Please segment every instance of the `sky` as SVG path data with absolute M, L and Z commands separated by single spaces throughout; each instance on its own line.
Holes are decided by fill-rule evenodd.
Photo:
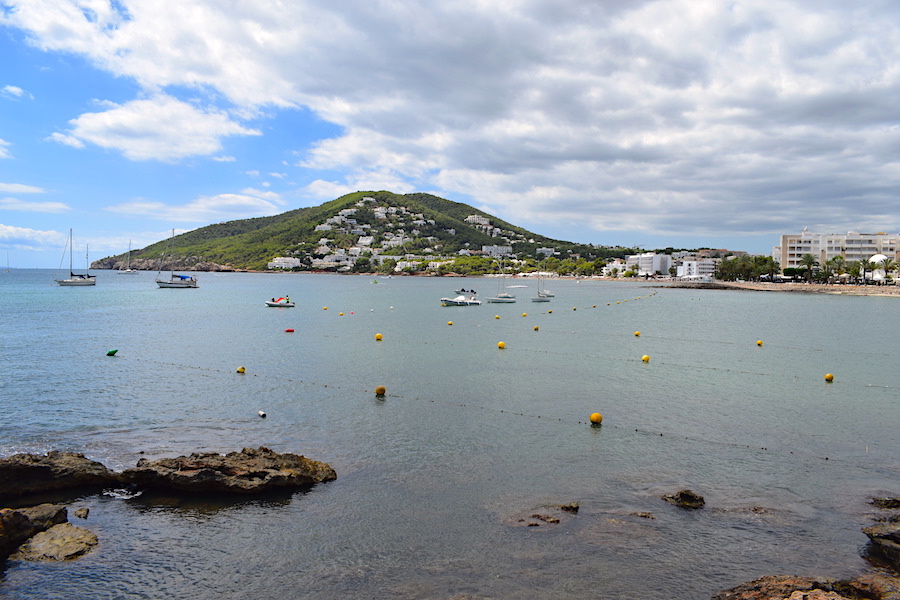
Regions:
M 348 3 L 318 0 L 0 0 L 0 263 L 5 252 L 12 267 L 59 268 L 70 228 L 77 253 L 97 260 L 217 222 L 271 215 L 323 203 L 355 190 L 425 192 L 466 203 L 541 235 L 572 242 L 653 248 L 724 248 L 768 255 L 784 233 L 900 232 L 900 4 L 894 0 L 458 0 L 376 0 Z

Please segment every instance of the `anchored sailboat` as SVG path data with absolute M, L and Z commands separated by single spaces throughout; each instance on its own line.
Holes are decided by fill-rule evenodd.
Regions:
M 138 271 L 130 267 L 131 243 L 131 239 L 129 242 L 129 247 L 126 262 L 126 267 L 117 271 L 118 274 L 134 274 L 138 273 Z
M 174 257 L 173 253 L 174 247 L 174 230 L 173 228 L 169 246 L 170 274 L 168 279 L 161 277 L 163 264 L 161 262 L 159 271 L 156 278 L 156 282 L 160 288 L 198 288 L 198 281 L 192 276 L 182 275 L 174 273 Z
M 59 286 L 94 286 L 97 279 L 88 272 L 88 253 L 87 246 L 85 255 L 86 265 L 86 270 L 85 274 L 76 274 L 73 270 L 73 237 L 71 228 L 68 242 L 66 248 L 68 252 L 70 265 L 69 277 L 65 279 L 55 279 Z

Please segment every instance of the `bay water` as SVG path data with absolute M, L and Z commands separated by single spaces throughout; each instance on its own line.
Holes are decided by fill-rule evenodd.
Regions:
M 328 462 L 338 479 L 299 493 L 240 499 L 131 496 L 117 491 L 75 498 L 69 518 L 99 535 L 98 549 L 66 564 L 8 561 L 0 578 L 0 599 L 211 599 L 236 598 L 445 599 L 708 598 L 717 591 L 766 574 L 852 576 L 866 568 L 864 527 L 875 513 L 868 498 L 900 493 L 899 298 L 676 289 L 639 282 L 550 280 L 551 303 L 530 303 L 538 282 L 518 279 L 517 303 L 445 308 L 439 300 L 462 287 L 493 296 L 498 282 L 488 279 L 201 272 L 199 289 L 158 289 L 150 272 L 128 275 L 99 270 L 95 288 L 57 287 L 53 271 L 19 269 L 0 274 L 0 455 L 74 450 L 119 471 L 145 459 L 263 446 Z M 689 488 L 706 498 L 706 508 L 691 512 L 665 503 L 660 496 Z M 266 308 L 263 301 L 288 294 L 297 308 Z M 79 507 L 91 508 L 86 522 L 70 516 Z M 588 421 L 594 411 L 604 415 L 599 428 Z M 577 514 L 557 509 L 577 502 Z

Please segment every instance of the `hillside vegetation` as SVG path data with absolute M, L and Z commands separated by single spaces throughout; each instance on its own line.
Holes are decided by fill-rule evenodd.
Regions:
M 306 268 L 328 252 L 346 251 L 355 247 L 359 253 L 361 241 L 366 243 L 362 253 L 367 258 L 374 254 L 399 259 L 413 254 L 418 257 L 455 258 L 463 250 L 478 254 L 484 246 L 511 246 L 516 258 L 537 260 L 545 257 L 537 254 L 538 248 L 552 248 L 556 253 L 557 260 L 574 259 L 589 261 L 632 253 L 632 249 L 597 247 L 551 239 L 525 230 L 465 204 L 422 193 L 400 195 L 385 191 L 352 193 L 315 207 L 302 208 L 273 216 L 224 222 L 203 227 L 131 252 L 131 264 L 134 268 L 154 270 L 164 263 L 178 269 L 213 270 L 264 270 L 275 257 L 294 257 L 303 260 Z M 95 261 L 93 268 L 120 268 L 125 265 L 126 253 Z M 473 216 L 483 218 L 482 224 L 471 223 Z M 334 226 L 326 224 L 330 219 Z

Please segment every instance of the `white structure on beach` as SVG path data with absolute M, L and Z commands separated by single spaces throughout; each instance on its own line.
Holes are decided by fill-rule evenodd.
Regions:
M 779 263 L 782 269 L 802 267 L 800 261 L 803 255 L 811 254 L 822 264 L 838 255 L 849 261 L 869 261 L 874 255 L 882 254 L 891 259 L 897 259 L 900 251 L 900 234 L 875 233 L 871 234 L 852 231 L 845 234 L 828 234 L 814 233 L 805 228 L 800 234 L 787 234 L 781 236 L 781 244 L 773 249 L 772 257 Z
M 275 257 L 273 260 L 267 263 L 267 267 L 269 270 L 280 269 L 284 269 L 289 270 L 294 268 L 303 266 L 303 262 L 299 259 L 291 257 Z

